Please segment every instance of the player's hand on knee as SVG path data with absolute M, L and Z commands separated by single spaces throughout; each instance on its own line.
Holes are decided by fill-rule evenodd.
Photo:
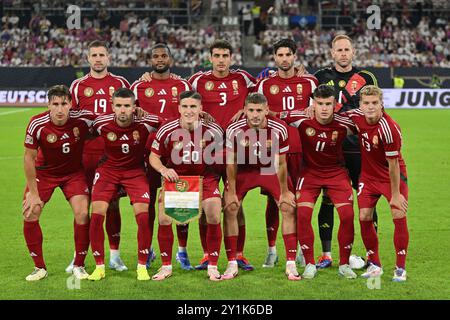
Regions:
M 30 218 L 30 217 L 36 209 L 40 209 L 43 207 L 44 203 L 40 198 L 38 194 L 33 194 L 30 192 L 28 192 L 25 197 L 25 200 L 23 201 L 22 212 L 25 218 Z M 38 206 L 40 208 L 35 208 Z
M 401 194 L 397 195 L 393 195 L 390 202 L 390 206 L 401 211 L 405 214 L 406 214 L 408 207 L 408 203 L 404 196 Z
M 225 192 L 225 204 L 224 209 L 234 210 L 238 210 L 240 205 L 237 195 L 234 193 L 227 192 L 226 194 Z
M 291 208 L 285 206 L 289 206 L 294 208 L 296 207 L 296 203 L 294 194 L 292 192 L 288 191 L 289 192 L 282 193 L 280 196 L 279 200 L 279 204 L 280 210 L 287 211 L 291 209 Z

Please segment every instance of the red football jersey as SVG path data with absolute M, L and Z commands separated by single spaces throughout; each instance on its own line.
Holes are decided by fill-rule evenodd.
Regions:
M 124 87 L 129 88 L 130 86 L 129 82 L 123 77 L 108 73 L 104 78 L 98 79 L 92 77 L 90 73 L 73 81 L 70 87 L 70 91 L 72 96 L 72 105 L 74 109 L 79 109 L 88 110 L 92 112 L 96 115 L 110 114 L 113 113 L 112 106 L 112 94 L 118 89 Z M 91 154 L 103 154 L 104 146 L 102 139 L 97 138 L 93 140 L 88 140 L 84 149 L 84 152 Z
M 376 124 L 372 125 L 368 124 L 363 113 L 360 109 L 356 109 L 346 113 L 355 125 L 358 132 L 361 154 L 361 177 L 383 182 L 390 183 L 389 168 L 386 158 L 398 158 L 399 160 L 401 174 L 406 178 L 407 177 L 406 166 L 400 151 L 402 143 L 402 137 L 399 125 L 387 114 L 383 111 L 382 117 Z
M 158 115 L 166 119 L 174 118 L 179 116 L 178 108 L 179 104 L 179 94 L 192 89 L 190 84 L 185 80 L 172 77 L 168 79 L 163 80 L 153 79 L 150 81 L 137 81 L 133 83 L 131 87 L 136 97 L 137 105 L 147 112 Z
M 90 112 L 86 110 L 80 111 L 70 111 L 68 121 L 62 126 L 57 126 L 51 121 L 49 111 L 37 115 L 31 118 L 26 131 L 26 136 L 24 146 L 31 149 L 38 149 L 38 155 L 36 161 L 36 170 L 57 176 L 66 175 L 76 172 L 82 168 L 81 160 L 82 158 L 83 146 L 95 116 Z
M 276 153 L 281 155 L 287 153 L 289 149 L 288 138 L 288 130 L 286 124 L 282 121 L 274 117 L 268 116 L 266 126 L 258 130 L 251 128 L 248 124 L 246 118 L 238 121 L 229 125 L 226 131 L 226 149 L 235 153 L 237 157 L 238 170 L 248 170 L 264 168 L 273 168 Z
M 315 118 L 311 119 L 302 112 L 296 111 L 281 115 L 283 119 L 291 125 L 298 128 L 303 149 L 304 170 L 312 170 L 313 173 L 321 177 L 332 177 L 342 172 L 338 169 L 344 168 L 344 161 L 342 149 L 342 145 L 344 141 L 348 131 L 352 132 L 353 125 L 349 119 L 336 114 L 334 115 L 334 119 L 329 124 L 323 125 L 318 122 Z
M 230 122 L 232 117 L 240 110 L 244 107 L 245 100 L 248 94 L 253 90 L 256 83 L 255 78 L 245 71 L 239 70 L 230 70 L 230 74 L 223 78 L 218 78 L 213 75 L 212 71 L 204 72 L 199 72 L 193 75 L 189 80 L 194 90 L 200 93 L 202 97 L 203 110 L 212 115 L 220 126 L 225 129 Z
M 99 116 L 94 122 L 93 127 L 97 134 L 102 137 L 105 144 L 105 152 L 106 160 L 100 166 L 122 171 L 142 167 L 144 167 L 144 151 L 148 136 L 152 132 L 156 132 L 162 121 L 160 117 L 152 115 L 139 119 L 135 118 L 130 126 L 123 128 L 116 123 L 115 114 Z
M 216 152 L 223 150 L 223 131 L 220 126 L 214 123 L 207 123 L 203 120 L 201 120 L 198 127 L 193 131 L 189 131 L 181 127 L 179 117 L 168 121 L 160 127 L 152 143 L 149 138 L 147 145 L 147 149 L 151 149 L 152 152 L 161 157 L 161 161 L 169 168 L 173 168 L 179 175 L 199 175 L 204 176 L 209 166 L 213 165 L 216 160 Z
M 312 94 L 318 85 L 317 79 L 313 75 L 295 76 L 286 79 L 279 76 L 278 71 L 267 78 L 263 79 L 256 84 L 256 92 L 263 94 L 267 98 L 270 111 L 277 112 L 299 110 L 304 110 L 311 104 Z

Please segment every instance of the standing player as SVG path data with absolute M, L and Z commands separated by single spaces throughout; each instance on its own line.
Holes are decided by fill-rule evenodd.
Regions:
M 283 218 L 282 229 L 286 252 L 286 274 L 289 280 L 300 280 L 295 263 L 297 243 L 295 209 L 295 198 L 288 188 L 288 179 L 286 159 L 286 153 L 289 149 L 288 138 L 288 130 L 284 122 L 268 115 L 269 111 L 266 98 L 262 94 L 252 93 L 245 100 L 245 118 L 229 125 L 226 132 L 227 162 L 226 166 L 227 178 L 224 195 L 225 199 L 224 213 L 225 235 L 225 245 L 228 261 L 228 265 L 222 279 L 231 279 L 237 276 L 238 268 L 236 257 L 238 230 L 237 215 L 242 202 L 247 192 L 257 187 L 264 188 L 274 199 L 278 199 Z
M 230 43 L 225 40 L 216 40 L 210 47 L 210 60 L 212 64 L 212 71 L 200 72 L 193 75 L 189 80 L 194 90 L 200 93 L 202 97 L 203 110 L 212 115 L 212 116 L 224 130 L 238 111 L 243 109 L 245 100 L 249 92 L 253 90 L 256 83 L 255 79 L 245 71 L 230 69 L 233 49 Z M 245 222 L 243 213 L 241 209 L 239 216 L 239 233 L 237 253 L 237 259 L 239 266 L 245 270 L 253 270 L 253 267 L 244 256 L 243 252 L 245 240 Z M 208 264 L 208 257 L 206 249 L 206 223 L 201 219 L 199 225 L 204 257 L 195 269 L 205 269 Z M 223 168 L 222 178 L 225 182 L 225 168 Z
M 179 117 L 178 109 L 179 103 L 179 94 L 183 92 L 191 89 L 191 85 L 186 81 L 171 73 L 170 69 L 173 59 L 170 50 L 166 44 L 158 43 L 150 50 L 150 56 L 151 66 L 153 70 L 148 76 L 148 81 L 144 80 L 140 80 L 133 83 L 131 87 L 137 100 L 137 105 L 147 112 L 158 115 L 163 118 L 168 119 Z M 147 170 L 147 175 L 150 185 L 150 202 L 149 209 L 151 233 L 152 238 L 155 216 L 155 205 L 157 190 L 161 185 L 161 176 L 149 164 Z M 193 269 L 188 258 L 187 249 L 188 225 L 177 225 L 177 231 L 179 246 L 176 258 L 180 263 L 182 268 L 186 270 Z M 153 254 L 153 250 L 151 250 L 151 255 Z
M 336 103 L 334 88 L 326 85 L 320 85 L 313 93 L 314 100 L 313 105 L 315 116 L 312 120 L 304 114 L 294 112 L 285 120 L 291 125 L 297 127 L 299 132 L 303 149 L 303 165 L 296 189 L 297 193 L 297 233 L 307 265 L 303 274 L 303 278 L 310 279 L 315 277 L 317 269 L 314 259 L 314 232 L 311 225 L 311 220 L 315 203 L 322 190 L 326 189 L 338 211 L 340 222 L 338 237 L 340 253 L 339 275 L 352 279 L 357 277 L 349 265 L 349 260 L 354 238 L 354 228 L 353 193 L 349 177 L 345 168 L 342 152 L 342 145 L 347 135 L 351 133 L 352 124 L 349 120 L 333 114 Z
M 267 98 L 269 108 L 271 112 L 280 112 L 296 110 L 303 110 L 309 106 L 313 91 L 317 86 L 317 80 L 314 76 L 307 74 L 303 76 L 297 76 L 294 64 L 297 58 L 296 54 L 297 46 L 293 40 L 289 39 L 282 39 L 275 43 L 273 47 L 273 56 L 278 69 L 268 77 L 258 82 L 256 89 L 257 92 L 262 94 Z M 269 195 L 266 210 L 266 227 L 269 246 L 267 257 L 262 267 L 272 267 L 277 263 L 278 259 L 275 246 L 279 222 L 278 207 L 275 200 Z M 299 174 L 301 159 L 301 145 L 298 131 L 296 128 L 289 126 L 289 150 L 287 155 L 288 169 L 291 181 L 297 181 Z
M 220 176 L 212 170 L 207 161 L 211 164 L 215 157 L 205 158 L 212 154 L 208 153 L 213 143 L 215 150 L 222 151 L 223 131 L 219 125 L 212 123 L 208 124 L 199 118 L 202 107 L 201 102 L 201 97 L 196 91 L 187 91 L 180 94 L 179 117 L 169 121 L 160 127 L 152 144 L 150 139 L 146 147 L 151 148 L 150 161 L 153 168 L 163 176 L 166 180 L 174 182 L 178 180 L 180 175 L 203 176 L 202 201 L 202 206 L 207 222 L 207 230 L 206 234 L 208 258 L 208 276 L 210 280 L 217 281 L 221 279 L 217 266 L 222 238 L 221 223 L 221 198 L 218 186 Z M 158 219 L 159 223 L 158 238 L 163 265 L 157 274 L 153 276 L 153 280 L 163 280 L 172 275 L 172 249 L 173 243 L 172 218 L 165 214 L 164 204 L 160 199 Z
M 89 44 L 87 57 L 90 67 L 90 73 L 74 81 L 71 85 L 70 89 L 72 96 L 73 109 L 89 110 L 96 115 L 110 114 L 112 111 L 112 103 L 111 98 L 113 93 L 118 89 L 124 87 L 129 88 L 130 86 L 126 79 L 108 72 L 107 68 L 109 64 L 109 54 L 106 42 L 96 40 Z M 127 269 L 120 257 L 120 253 L 119 249 L 120 239 L 121 221 L 119 207 L 119 199 L 115 196 L 109 205 L 106 220 L 106 229 L 110 245 L 110 256 L 109 267 L 118 271 L 123 271 Z M 83 153 L 83 165 L 89 187 L 91 190 L 95 171 L 104 153 L 104 144 L 102 139 L 99 137 L 95 139 L 87 141 Z M 65 270 L 70 272 L 73 261 Z
M 402 137 L 400 127 L 389 115 L 384 112 L 382 91 L 378 87 L 370 85 L 361 89 L 360 109 L 348 113 L 357 128 L 361 150 L 362 158 L 361 176 L 359 180 L 358 203 L 360 211 L 360 217 L 361 233 L 370 263 L 366 272 L 361 276 L 366 278 L 375 276 L 379 276 L 383 273 L 378 250 L 378 237 L 373 222 L 373 211 L 382 194 L 389 202 L 394 224 L 394 243 L 396 255 L 396 265 L 393 280 L 399 282 L 406 281 L 406 272 L 405 268 L 409 237 L 406 215 L 408 204 L 408 191 L 406 166 L 401 154 Z
M 359 108 L 359 93 L 362 87 L 366 85 L 377 85 L 377 81 L 374 75 L 369 71 L 356 68 L 352 66 L 352 59 L 356 53 L 351 38 L 345 35 L 338 35 L 332 40 L 331 55 L 334 61 L 334 66 L 317 71 L 315 75 L 320 84 L 326 84 L 332 86 L 338 94 L 336 107 L 335 111 L 340 113 L 352 109 Z M 331 245 L 333 225 L 333 206 L 329 197 L 324 195 L 318 217 L 319 228 L 319 232 L 322 243 L 322 255 L 319 259 L 318 264 L 319 269 L 328 267 L 332 264 L 331 249 Z M 345 139 L 343 147 L 345 162 L 346 167 L 352 180 L 352 186 L 356 191 L 358 187 L 358 179 L 361 169 L 361 156 L 357 136 L 351 135 Z M 374 222 L 376 228 L 377 226 L 377 218 L 376 211 L 374 211 Z
M 88 212 L 89 194 L 86 181 L 81 164 L 83 145 L 89 132 L 93 116 L 87 111 L 70 111 L 71 105 L 71 96 L 68 87 L 59 85 L 51 87 L 47 93 L 49 110 L 33 117 L 28 125 L 25 143 L 24 168 L 27 181 L 23 204 L 24 224 L 23 231 L 27 246 L 35 264 L 35 270 L 26 277 L 26 281 L 36 281 L 46 277 L 47 273 L 42 251 L 43 238 L 39 220 L 43 207 L 50 199 L 55 188 L 60 187 L 73 210 L 75 219 L 74 225 L 75 253 L 74 266 L 72 271 L 75 277 L 79 279 L 86 279 L 88 275 L 84 268 L 84 262 L 89 246 L 89 219 Z

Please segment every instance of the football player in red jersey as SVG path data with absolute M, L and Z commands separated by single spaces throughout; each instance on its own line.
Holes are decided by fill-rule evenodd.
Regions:
M 212 164 L 216 154 L 209 153 L 213 144 L 214 149 L 221 152 L 223 145 L 223 132 L 220 126 L 214 123 L 208 123 L 200 119 L 201 106 L 201 95 L 194 91 L 187 91 L 180 94 L 179 117 L 168 121 L 160 127 L 153 142 L 149 140 L 146 148 L 151 148 L 150 161 L 153 168 L 169 181 L 173 182 L 177 181 L 180 175 L 203 176 L 202 199 L 202 206 L 207 222 L 207 247 L 209 263 L 208 268 L 208 278 L 214 282 L 222 279 L 217 268 L 217 263 L 219 256 L 222 237 L 221 224 L 221 197 L 218 185 L 220 177 L 208 163 Z M 157 274 L 153 276 L 153 280 L 163 280 L 172 275 L 172 249 L 173 243 L 172 218 L 165 214 L 164 204 L 160 198 L 158 221 L 159 221 L 158 238 L 163 265 Z
M 298 76 L 294 66 L 297 56 L 296 57 L 297 45 L 292 39 L 282 39 L 273 44 L 273 56 L 278 69 L 268 77 L 263 79 L 257 83 L 256 91 L 266 96 L 270 111 L 278 113 L 284 111 L 303 110 L 309 106 L 312 99 L 312 94 L 317 86 L 317 79 L 313 76 L 309 74 Z M 272 267 L 277 263 L 278 259 L 276 251 L 276 240 L 279 223 L 278 206 L 273 198 L 269 196 L 267 201 L 266 212 L 266 226 L 269 248 L 263 267 Z M 297 181 L 299 175 L 301 160 L 301 144 L 298 131 L 296 128 L 289 126 L 289 143 L 290 147 L 287 155 L 288 167 L 288 171 L 292 181 Z M 301 265 L 304 260 L 300 250 L 298 250 L 297 260 Z
M 107 43 L 97 40 L 90 43 L 88 49 L 87 57 L 90 67 L 90 72 L 86 75 L 76 80 L 71 84 L 70 89 L 72 96 L 72 104 L 74 109 L 88 110 L 92 112 L 96 115 L 112 114 L 112 94 L 118 89 L 123 87 L 127 88 L 131 87 L 126 79 L 108 72 L 109 58 Z M 106 226 L 110 247 L 110 258 L 109 267 L 118 271 L 123 271 L 127 269 L 120 257 L 120 253 L 119 249 L 120 239 L 121 222 L 119 206 L 119 198 L 115 196 L 115 199 L 111 201 L 106 219 Z M 100 136 L 95 139 L 87 141 L 84 148 L 83 159 L 83 164 L 89 188 L 92 189 L 92 184 L 94 177 L 95 171 L 104 153 L 104 144 Z M 67 273 L 71 271 L 73 261 L 66 269 Z
M 160 117 L 153 115 L 148 115 L 138 119 L 134 114 L 135 110 L 135 99 L 134 94 L 129 88 L 120 88 L 114 92 L 112 101 L 114 114 L 98 116 L 93 125 L 95 132 L 102 138 L 105 145 L 105 159 L 96 170 L 92 191 L 92 212 L 90 230 L 91 247 L 96 263 L 96 269 L 87 279 L 97 281 L 105 278 L 104 253 L 104 236 L 103 225 L 109 204 L 116 194 L 121 185 L 130 197 L 138 227 L 137 239 L 138 244 L 137 280 L 150 280 L 146 267 L 151 242 L 148 210 L 149 196 L 149 186 L 146 177 L 144 155 L 146 141 L 151 132 L 155 132 L 159 127 L 162 121 Z
M 362 163 L 358 194 L 358 204 L 360 211 L 360 217 L 361 235 L 367 251 L 367 255 L 370 262 L 366 272 L 361 276 L 366 278 L 379 276 L 383 273 L 378 250 L 378 237 L 373 222 L 373 214 L 375 206 L 382 194 L 389 201 L 394 225 L 394 243 L 396 255 L 396 265 L 392 281 L 401 282 L 406 281 L 406 272 L 405 268 L 409 237 L 406 214 L 408 206 L 408 191 L 406 166 L 401 154 L 402 137 L 399 125 L 383 110 L 383 95 L 381 89 L 371 84 L 362 88 L 360 94 L 360 109 L 348 113 L 358 132 L 361 153 Z
M 295 209 L 295 201 L 293 193 L 289 191 L 286 158 L 286 153 L 289 149 L 288 138 L 288 130 L 286 124 L 280 120 L 268 115 L 269 110 L 265 96 L 259 93 L 252 93 L 245 100 L 245 118 L 233 123 L 228 126 L 226 134 L 226 144 L 227 162 L 226 166 L 227 178 L 224 196 L 225 200 L 224 213 L 225 246 L 228 260 L 228 265 L 222 279 L 231 279 L 237 276 L 238 270 L 237 256 L 238 224 L 237 215 L 242 202 L 247 192 L 257 187 L 263 188 L 273 197 L 278 200 L 283 217 L 282 230 L 286 253 L 286 274 L 289 280 L 300 280 L 295 263 L 297 242 Z
M 133 83 L 131 87 L 137 100 L 137 105 L 147 112 L 158 115 L 166 119 L 178 118 L 179 94 L 191 89 L 191 85 L 185 80 L 170 72 L 170 67 L 173 62 L 172 54 L 166 44 L 158 43 L 151 48 L 150 55 L 151 66 L 153 71 L 147 75 L 146 80 L 139 80 Z M 194 269 L 190 263 L 187 251 L 188 229 L 188 225 L 177 225 L 178 244 L 179 243 L 176 259 L 184 270 L 190 270 Z M 150 201 L 149 208 L 151 235 L 153 235 L 153 230 L 155 214 L 155 205 L 157 190 L 161 185 L 161 176 L 148 164 L 147 176 L 150 184 Z M 153 250 L 151 248 L 148 265 L 149 267 L 155 256 Z M 147 161 L 149 156 L 146 156 Z
M 50 199 L 57 186 L 61 188 L 74 213 L 75 260 L 72 272 L 77 279 L 86 279 L 88 275 L 84 268 L 84 262 L 89 246 L 89 218 L 88 214 L 89 192 L 81 163 L 83 146 L 89 132 L 94 115 L 87 111 L 71 111 L 71 96 L 68 87 L 57 85 L 48 90 L 48 111 L 35 116 L 31 119 L 27 129 L 25 141 L 24 169 L 27 182 L 23 203 L 24 225 L 23 230 L 27 246 L 35 264 L 35 270 L 26 277 L 26 281 L 36 281 L 46 277 L 47 273 L 42 251 L 43 237 L 39 222 L 43 207 Z
M 246 97 L 253 90 L 257 80 L 247 72 L 239 69 L 235 70 L 230 68 L 232 61 L 233 48 L 228 41 L 218 39 L 210 47 L 210 60 L 212 64 L 212 70 L 204 72 L 199 72 L 193 75 L 189 80 L 194 90 L 200 93 L 202 97 L 203 110 L 212 115 L 224 131 L 228 125 L 236 114 L 243 109 Z M 253 270 L 254 268 L 243 255 L 246 229 L 244 215 L 241 207 L 239 214 L 239 233 L 237 249 L 237 260 L 239 267 L 245 270 Z M 206 224 L 202 216 L 199 223 L 202 246 L 204 251 L 204 257 L 195 269 L 206 269 L 208 262 L 208 256 L 206 248 Z M 222 172 L 222 180 L 225 181 L 225 168 L 223 165 Z
M 306 114 L 294 111 L 290 113 L 290 117 L 284 119 L 291 125 L 298 128 L 303 149 L 303 164 L 297 184 L 296 190 L 297 194 L 297 232 L 300 244 L 307 264 L 302 277 L 309 279 L 313 279 L 318 271 L 314 259 L 314 234 L 311 224 L 311 220 L 315 203 L 322 190 L 326 189 L 338 211 L 340 222 L 338 237 L 340 253 L 339 275 L 352 279 L 357 277 L 349 265 L 349 260 L 354 239 L 353 210 L 353 194 L 349 176 L 344 166 L 344 160 L 342 150 L 342 146 L 347 135 L 353 133 L 353 125 L 349 119 L 333 114 L 336 103 L 335 91 L 331 86 L 321 85 L 313 92 L 314 100 L 313 107 L 315 111 L 314 119 L 310 119 Z

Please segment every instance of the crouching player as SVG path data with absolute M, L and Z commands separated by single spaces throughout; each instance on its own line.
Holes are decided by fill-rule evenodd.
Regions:
M 223 146 L 223 132 L 220 126 L 214 123 L 207 123 L 199 118 L 202 107 L 200 94 L 194 91 L 186 91 L 180 94 L 180 103 L 178 109 L 181 117 L 167 121 L 157 132 L 155 140 L 146 148 L 151 148 L 150 161 L 151 166 L 165 179 L 172 182 L 178 181 L 180 175 L 203 176 L 203 190 L 202 207 L 206 215 L 207 227 L 206 237 L 209 265 L 208 263 L 208 278 L 214 282 L 222 279 L 217 267 L 222 237 L 221 224 L 221 198 L 218 186 L 220 176 L 212 171 L 208 165 L 214 162 L 214 154 L 208 152 L 214 149 L 221 150 Z M 158 273 L 153 276 L 152 280 L 164 280 L 172 275 L 172 250 L 174 238 L 172 228 L 172 218 L 165 214 L 164 203 L 159 199 L 158 226 L 158 239 L 161 257 L 163 264 Z
M 297 195 L 297 232 L 302 251 L 306 262 L 303 278 L 310 279 L 314 278 L 317 272 L 317 268 L 314 259 L 314 232 L 311 225 L 311 220 L 315 203 L 322 190 L 326 190 L 338 212 L 340 220 L 338 236 L 340 255 L 339 275 L 352 279 L 358 277 L 349 266 L 349 259 L 354 239 L 354 228 L 353 193 L 349 176 L 344 166 L 344 160 L 342 152 L 342 145 L 346 136 L 352 132 L 353 125 L 349 119 L 334 114 L 334 108 L 336 104 L 335 92 L 332 86 L 320 85 L 313 93 L 313 106 L 315 113 L 314 118 L 310 119 L 303 112 L 295 111 L 290 112 L 284 120 L 293 126 L 298 128 L 303 149 L 303 165 L 296 189 Z
M 399 125 L 388 115 L 384 112 L 382 90 L 375 86 L 369 85 L 361 89 L 360 109 L 347 113 L 357 127 L 362 157 L 362 167 L 359 181 L 358 202 L 360 210 L 360 219 L 361 233 L 367 252 L 369 264 L 367 271 L 361 276 L 366 278 L 380 276 L 383 272 L 379 257 L 378 244 L 378 237 L 373 224 L 373 211 L 382 194 L 389 202 L 395 227 L 394 232 L 394 243 L 396 254 L 396 266 L 394 272 L 393 281 L 401 282 L 406 280 L 406 272 L 405 267 L 409 238 L 406 215 L 408 204 L 408 191 L 406 166 L 401 154 L 402 137 Z
M 78 279 L 86 279 L 88 275 L 83 267 L 89 246 L 89 218 L 88 214 L 89 192 L 81 164 L 83 145 L 89 132 L 94 115 L 87 111 L 71 111 L 71 95 L 68 88 L 62 85 L 58 85 L 50 88 L 47 94 L 48 98 L 48 111 L 35 116 L 31 119 L 27 129 L 25 143 L 24 167 L 27 184 L 23 203 L 24 225 L 23 230 L 26 243 L 35 264 L 35 270 L 25 278 L 28 282 L 42 279 L 48 276 L 42 250 L 43 238 L 39 220 L 44 204 L 49 201 L 56 187 L 60 187 L 71 206 L 75 217 L 74 228 L 75 252 L 73 275 Z
M 130 89 L 120 88 L 112 95 L 113 114 L 99 116 L 94 123 L 94 131 L 103 138 L 105 145 L 105 154 L 106 160 L 96 169 L 92 193 L 92 212 L 90 230 L 91 247 L 96 263 L 96 269 L 87 279 L 96 281 L 105 278 L 104 253 L 104 234 L 103 225 L 109 204 L 121 185 L 130 197 L 138 227 L 137 236 L 138 246 L 137 280 L 150 280 L 146 267 L 151 241 L 148 211 L 149 195 L 149 187 L 144 168 L 144 152 L 147 139 L 150 133 L 156 131 L 162 120 L 158 117 L 151 114 L 139 119 L 134 114 L 136 108 L 134 94 Z
M 248 191 L 258 187 L 264 188 L 277 201 L 282 213 L 282 231 L 286 252 L 286 274 L 289 280 L 301 280 L 295 265 L 297 243 L 295 209 L 295 197 L 288 189 L 288 181 L 286 159 L 286 153 L 289 149 L 288 140 L 288 130 L 285 123 L 268 115 L 269 111 L 266 97 L 259 93 L 252 93 L 246 98 L 244 107 L 245 118 L 229 125 L 226 132 L 227 174 L 227 180 L 225 188 L 225 200 L 224 215 L 225 247 L 227 252 L 228 266 L 222 278 L 231 279 L 238 275 L 238 267 L 236 258 L 238 231 L 238 224 L 237 215 L 243 199 Z

